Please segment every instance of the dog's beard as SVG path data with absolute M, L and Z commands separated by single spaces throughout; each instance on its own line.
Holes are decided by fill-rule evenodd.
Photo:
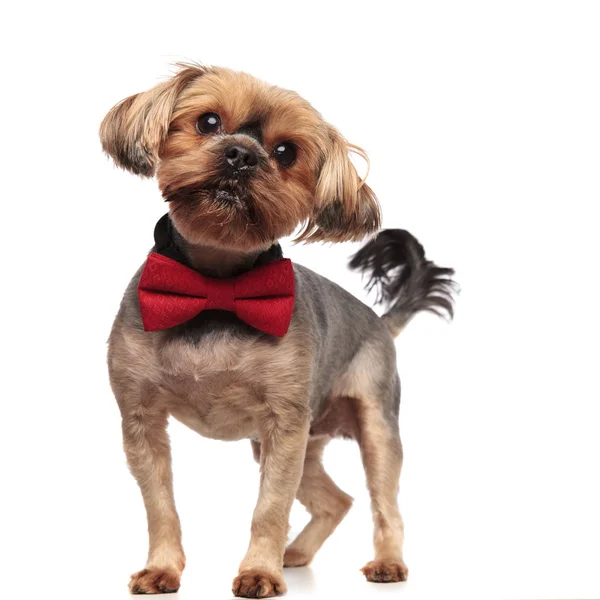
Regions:
M 259 224 L 258 213 L 255 200 L 251 192 L 249 183 L 243 178 L 216 178 L 211 181 L 197 183 L 166 192 L 163 196 L 170 206 L 170 212 L 176 223 L 187 225 L 186 230 L 194 239 L 195 235 L 232 245 L 238 243 L 251 231 L 253 238 L 267 239 Z
M 241 172 L 237 178 L 206 165 L 201 176 L 183 173 L 179 176 L 181 185 L 174 176 L 168 183 L 165 176 L 161 188 L 163 197 L 169 204 L 170 213 L 178 230 L 191 243 L 204 243 L 230 247 L 249 248 L 263 247 L 274 240 L 292 233 L 294 228 L 305 216 L 301 211 L 291 210 L 297 206 L 290 192 L 267 164 L 255 172 L 247 175 Z

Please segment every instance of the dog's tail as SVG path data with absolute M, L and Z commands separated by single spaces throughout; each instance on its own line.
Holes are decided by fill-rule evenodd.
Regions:
M 382 317 L 394 336 L 398 335 L 417 312 L 426 311 L 451 319 L 454 313 L 453 294 L 458 288 L 453 280 L 454 270 L 450 268 L 442 268 L 427 260 L 422 246 L 414 236 L 405 230 L 389 229 L 382 231 L 355 254 L 352 258 L 349 265 L 351 269 L 361 271 L 369 277 L 367 288 L 370 292 L 374 287 L 378 290 L 377 303 L 388 305 L 388 310 Z

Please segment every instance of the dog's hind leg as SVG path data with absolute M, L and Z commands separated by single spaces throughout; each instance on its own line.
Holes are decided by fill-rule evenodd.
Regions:
M 130 469 L 140 487 L 147 513 L 149 540 L 149 550 L 146 567 L 132 576 L 129 587 L 132 594 L 149 594 L 175 592 L 179 588 L 181 574 L 185 565 L 185 556 L 182 548 L 180 523 L 175 507 L 172 482 L 170 443 L 166 429 L 168 414 L 151 389 L 144 389 L 124 391 L 113 386 L 122 412 L 122 426 L 124 447 Z
M 397 505 L 398 484 L 402 463 L 402 447 L 398 429 L 397 418 L 393 411 L 387 411 L 385 407 L 393 406 L 394 402 L 389 403 L 367 398 L 355 399 L 357 423 L 357 440 L 359 444 L 371 499 L 374 527 L 374 538 L 375 558 L 361 569 L 368 580 L 376 582 L 391 582 L 407 580 L 408 570 L 403 560 L 402 549 L 404 534 L 403 522 Z M 393 394 L 399 394 L 399 385 L 395 383 Z
M 352 498 L 340 489 L 336 485 L 325 471 L 322 462 L 322 458 L 324 447 L 330 441 L 330 436 L 320 436 L 310 440 L 307 447 L 303 474 L 297 494 L 297 498 L 306 508 L 311 515 L 311 519 L 304 529 L 286 550 L 284 556 L 284 567 L 297 567 L 309 564 L 317 551 L 333 532 L 352 506 Z

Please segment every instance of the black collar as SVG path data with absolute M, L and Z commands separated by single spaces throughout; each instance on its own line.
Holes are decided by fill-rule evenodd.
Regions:
M 160 218 L 155 227 L 154 232 L 154 239 L 155 243 L 154 252 L 165 256 L 183 264 L 191 268 L 186 258 L 181 250 L 178 246 L 177 242 L 181 243 L 183 239 L 172 223 L 168 213 Z M 252 266 L 252 268 L 265 264 L 283 257 L 281 246 L 276 242 L 271 247 L 260 254 Z

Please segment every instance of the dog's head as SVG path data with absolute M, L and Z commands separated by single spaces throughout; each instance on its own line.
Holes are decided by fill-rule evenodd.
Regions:
M 221 68 L 183 65 L 175 76 L 147 91 L 127 98 L 115 106 L 104 119 L 100 131 L 103 148 L 119 166 L 145 177 L 156 175 L 163 197 L 169 202 L 171 217 L 177 229 L 188 242 L 250 250 L 267 246 L 277 239 L 292 233 L 300 223 L 305 225 L 298 239 L 304 241 L 333 241 L 358 240 L 378 229 L 380 222 L 379 206 L 374 193 L 359 177 L 349 157 L 350 150 L 365 156 L 360 149 L 348 143 L 335 128 L 325 122 L 317 111 L 296 93 L 269 85 L 246 74 Z

